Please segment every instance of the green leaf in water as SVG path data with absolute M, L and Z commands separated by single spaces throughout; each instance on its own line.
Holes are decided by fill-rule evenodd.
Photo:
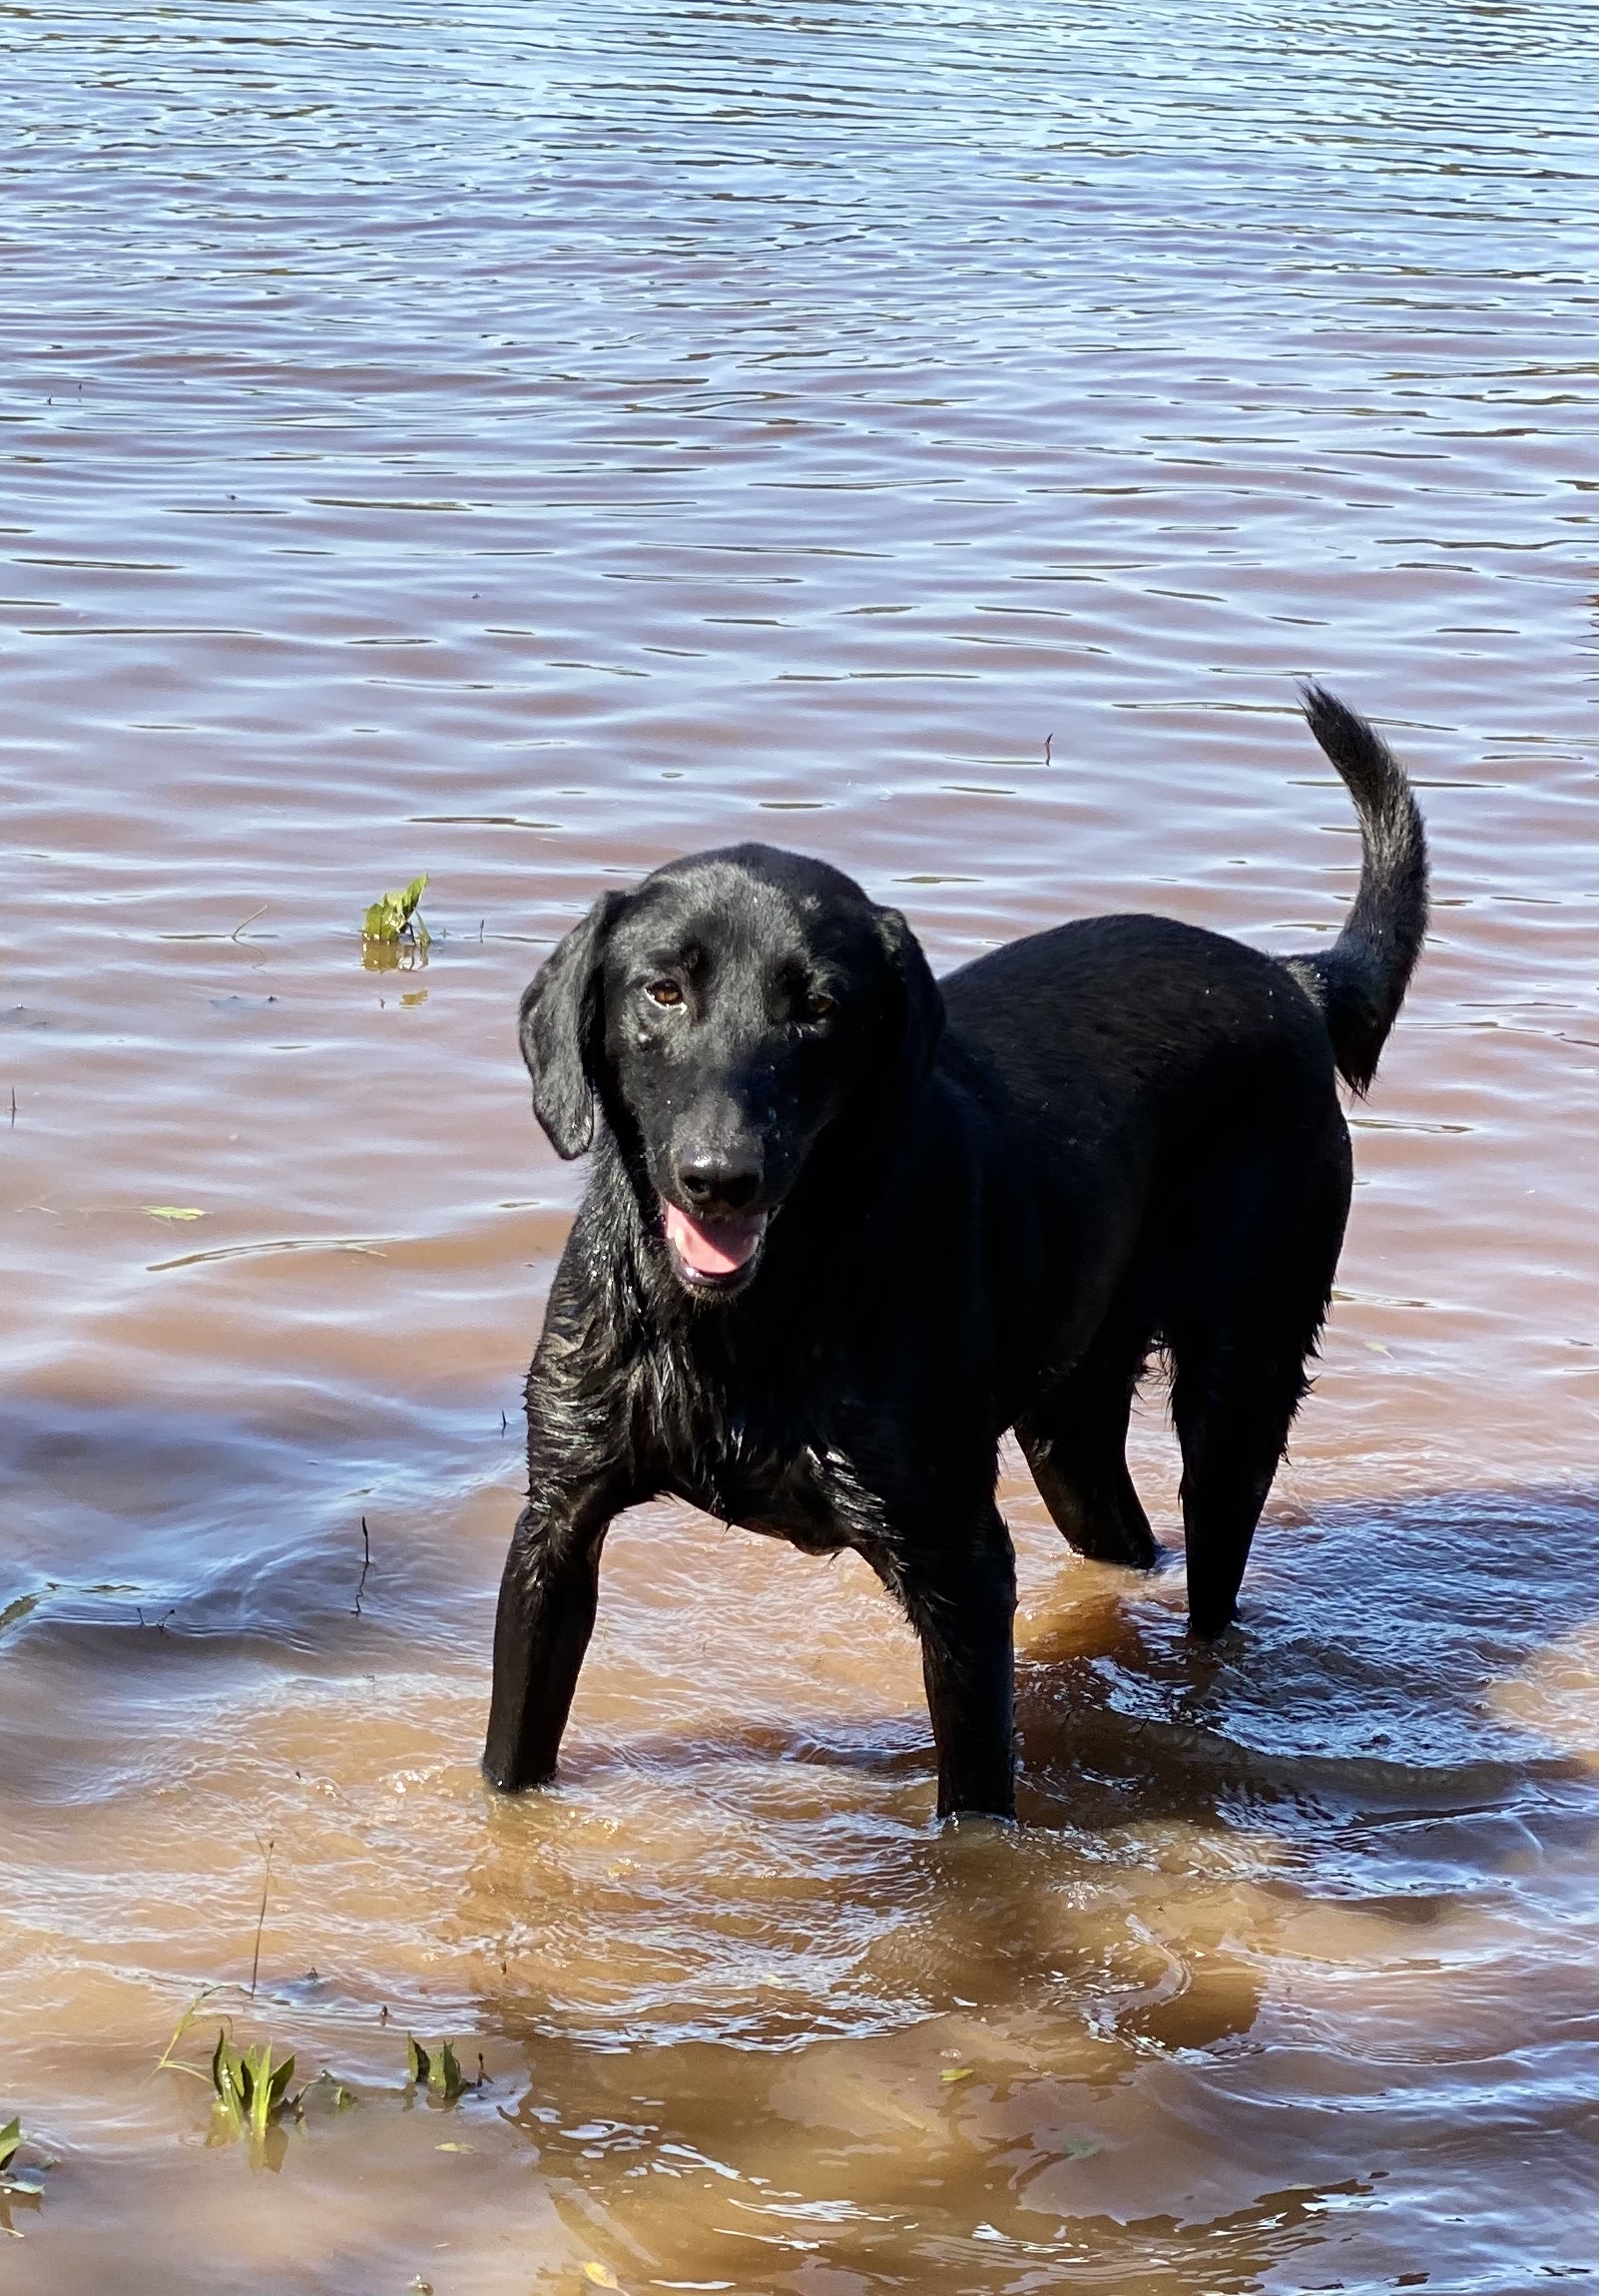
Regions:
M 0 1609 L 0 1634 L 19 1620 L 27 1616 L 45 1597 L 46 1590 L 41 1589 L 21 1595 Z
M 157 2070 L 174 2069 L 204 2080 L 207 2074 L 199 2067 L 177 2059 L 174 2052 L 198 2016 L 205 2002 L 219 1990 L 215 1985 L 208 1985 L 200 1990 L 183 2014 L 156 2065 Z M 216 2079 L 214 2058 L 213 2083 Z
M 413 2085 L 426 2087 L 429 2093 L 447 2102 L 454 2102 L 468 2087 L 451 2042 L 447 2039 L 437 2043 L 431 2051 L 411 2035 L 407 2035 L 407 2076 Z
M 263 2044 L 260 2054 L 262 2061 L 262 2084 L 258 2092 L 260 2100 L 258 2116 L 264 2130 L 266 2121 L 286 2107 L 289 2082 L 294 2070 L 295 2059 L 291 2054 L 273 2069 L 270 2065 L 270 2044 Z
M 221 2025 L 211 2067 L 212 2079 L 217 2101 L 214 2110 L 226 2123 L 231 2133 L 240 2134 L 247 2124 L 248 2104 L 243 2085 L 242 2059 L 229 2041 L 226 2027 Z
M 274 2066 L 269 2039 L 243 2053 L 234 2047 L 222 2027 L 212 2061 L 212 2078 L 216 2096 L 214 2111 L 228 2136 L 249 2133 L 254 2148 L 263 2146 L 269 2131 L 286 2117 L 299 2118 L 303 2094 L 289 2093 L 295 2060 L 291 2054 Z
M 365 910 L 362 928 L 363 938 L 371 941 L 393 943 L 405 938 L 421 949 L 429 945 L 431 936 L 419 913 L 419 904 L 429 878 L 424 872 L 402 888 L 385 892 Z

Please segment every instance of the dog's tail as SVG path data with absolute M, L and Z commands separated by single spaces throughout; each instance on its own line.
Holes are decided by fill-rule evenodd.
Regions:
M 1356 896 L 1335 942 L 1326 951 L 1288 958 L 1289 967 L 1324 1012 L 1338 1072 L 1358 1094 L 1368 1088 L 1422 946 L 1428 915 L 1426 847 L 1421 817 L 1404 771 L 1374 728 L 1317 683 L 1302 688 L 1303 707 L 1311 731 L 1350 793 L 1359 820 L 1363 862 Z

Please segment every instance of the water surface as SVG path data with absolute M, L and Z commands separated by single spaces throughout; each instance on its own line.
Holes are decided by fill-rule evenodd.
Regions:
M 1599 1728 L 1599 1443 L 1595 1434 L 1594 189 L 1599 34 L 1576 4 L 817 5 L 197 5 L 5 8 L 0 236 L 0 727 L 10 828 L 0 988 L 6 1400 L 0 1423 L 0 2097 L 54 2158 L 42 2203 L 10 2202 L 0 2270 L 28 2289 L 495 2296 L 585 2284 L 853 2296 L 872 2291 L 1529 2289 L 1593 2273 Z M 1294 713 L 1305 671 L 1378 717 L 1416 774 L 1435 848 L 1436 936 L 1355 1133 L 1359 1185 L 1324 1367 L 1255 1550 L 1244 1632 L 1210 1658 L 1185 1643 L 1180 1569 L 1136 1584 L 1068 1554 L 1018 1470 L 1003 1491 L 1021 1555 L 1022 1832 L 938 1831 L 915 1648 L 857 1563 L 817 1564 L 663 1507 L 620 1526 L 558 1792 L 502 1805 L 477 1780 L 493 1593 L 518 1491 L 518 1387 L 580 1180 L 535 1133 L 511 1031 L 519 987 L 598 889 L 689 848 L 758 835 L 828 857 L 907 910 L 940 966 L 1067 915 L 1146 905 L 1288 949 L 1336 929 L 1358 857 L 1348 805 Z M 203 1986 L 198 2062 L 224 2012 L 355 2090 L 265 2158 L 209 2144 L 205 2085 L 153 2066 Z M 425 971 L 362 970 L 361 909 L 422 868 L 435 939 Z M 450 2036 L 487 2084 L 449 2112 L 404 2093 L 404 2032 Z M 1173 1450 L 1155 1392 L 1133 1441 L 1158 1528 L 1175 1537 Z

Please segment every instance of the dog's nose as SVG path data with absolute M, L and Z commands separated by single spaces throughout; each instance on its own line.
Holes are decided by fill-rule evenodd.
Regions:
M 677 1177 L 687 1202 L 697 1210 L 739 1212 L 750 1204 L 761 1184 L 762 1172 L 759 1163 L 747 1153 L 706 1151 L 685 1156 L 678 1164 Z

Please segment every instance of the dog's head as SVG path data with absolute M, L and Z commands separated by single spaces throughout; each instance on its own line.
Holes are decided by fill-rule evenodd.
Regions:
M 593 1142 L 595 1097 L 647 1183 L 675 1275 L 702 1298 L 741 1291 L 756 1275 L 770 1221 L 782 1210 L 821 1136 L 850 1113 L 889 1106 L 929 1070 L 943 1021 L 943 1002 L 915 937 L 899 912 L 877 906 L 848 877 L 820 862 L 754 844 L 674 861 L 628 892 L 607 892 L 543 965 L 521 1001 L 521 1046 L 533 1078 L 533 1109 L 559 1155 L 571 1159 Z

